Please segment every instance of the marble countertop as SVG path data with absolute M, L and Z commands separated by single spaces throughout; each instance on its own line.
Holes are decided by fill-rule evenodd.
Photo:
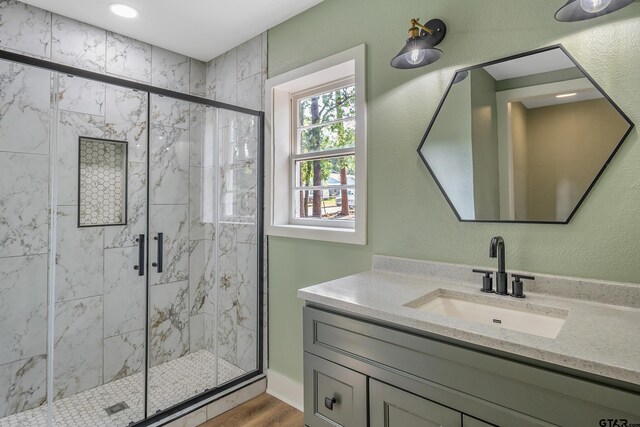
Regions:
M 565 285 L 559 296 L 549 294 L 528 292 L 525 284 L 526 299 L 480 293 L 481 276 L 468 275 L 457 278 L 456 272 L 465 272 L 472 267 L 416 261 L 410 263 L 421 267 L 409 272 L 389 257 L 374 258 L 374 270 L 342 278 L 299 290 L 298 297 L 307 301 L 359 315 L 497 350 L 634 384 L 640 385 L 640 310 L 635 299 L 640 291 L 640 285 L 604 283 L 610 287 L 619 286 L 618 293 L 627 295 L 632 304 L 625 306 L 608 303 L 588 301 L 583 292 L 577 291 L 576 298 L 567 297 L 570 282 L 584 283 L 581 279 L 558 278 Z M 526 308 L 530 306 L 543 306 L 552 311 L 569 311 L 566 321 L 556 338 L 547 338 L 506 329 L 497 325 L 477 323 L 403 306 L 414 300 L 440 289 L 468 293 L 471 299 L 495 298 L 495 304 L 515 308 Z M 551 283 L 553 276 L 544 276 L 540 279 Z

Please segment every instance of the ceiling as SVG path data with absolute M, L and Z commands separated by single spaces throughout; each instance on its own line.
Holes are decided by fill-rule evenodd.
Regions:
M 576 64 L 560 49 L 552 49 L 535 54 L 529 55 L 483 67 L 496 81 L 500 81 L 567 69 L 576 68 Z M 577 90 L 571 85 L 571 81 L 555 83 L 559 86 L 555 92 L 542 95 L 536 95 L 520 100 L 524 106 L 530 109 L 578 102 L 602 98 L 604 97 L 597 89 L 589 84 L 590 88 Z M 556 98 L 560 94 L 575 93 L 575 96 Z M 563 88 L 564 84 L 568 82 L 569 86 Z
M 604 98 L 604 97 L 597 89 L 594 88 L 580 91 L 574 90 L 569 91 L 565 90 L 560 90 L 555 94 L 528 98 L 520 101 L 529 109 L 565 104 L 597 99 Z M 574 96 L 558 98 L 556 96 L 564 93 L 575 93 Z
M 323 1 L 321 0 L 248 0 L 240 1 L 218 0 L 57 0 L 20 0 L 26 3 L 84 22 L 204 61 L 208 61 L 276 25 Z M 136 8 L 139 13 L 138 17 L 132 19 L 120 18 L 109 11 L 108 5 L 116 1 Z
M 484 67 L 484 68 L 497 81 L 521 77 L 575 67 L 573 61 L 560 49 L 553 49 L 540 53 L 526 56 Z

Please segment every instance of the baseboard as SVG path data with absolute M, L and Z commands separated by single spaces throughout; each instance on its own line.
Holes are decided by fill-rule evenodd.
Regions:
M 301 411 L 304 411 L 303 384 L 293 380 L 279 373 L 272 370 L 267 370 L 267 393 L 288 404 Z

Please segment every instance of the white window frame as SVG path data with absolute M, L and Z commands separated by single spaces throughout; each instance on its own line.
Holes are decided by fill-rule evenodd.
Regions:
M 265 231 L 267 235 L 365 245 L 367 230 L 367 166 L 365 56 L 365 45 L 360 45 L 355 47 L 272 78 L 266 80 L 265 149 Z M 356 100 L 355 148 L 339 149 L 333 155 L 348 151 L 355 154 L 355 220 L 295 219 L 293 214 L 295 206 L 293 198 L 294 176 L 294 145 L 297 141 L 293 133 L 296 123 L 294 97 L 299 100 L 305 94 L 316 93 L 322 88 L 352 78 L 355 84 Z M 326 157 L 329 151 L 319 152 L 317 157 Z

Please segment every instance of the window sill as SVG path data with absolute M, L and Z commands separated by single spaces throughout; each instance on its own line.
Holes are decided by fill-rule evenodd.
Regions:
M 272 225 L 266 226 L 265 234 L 272 236 L 305 239 L 349 244 L 362 245 L 366 244 L 366 234 L 361 230 L 350 228 L 344 228 L 320 226 L 297 225 L 289 224 L 282 224 L 280 225 Z

